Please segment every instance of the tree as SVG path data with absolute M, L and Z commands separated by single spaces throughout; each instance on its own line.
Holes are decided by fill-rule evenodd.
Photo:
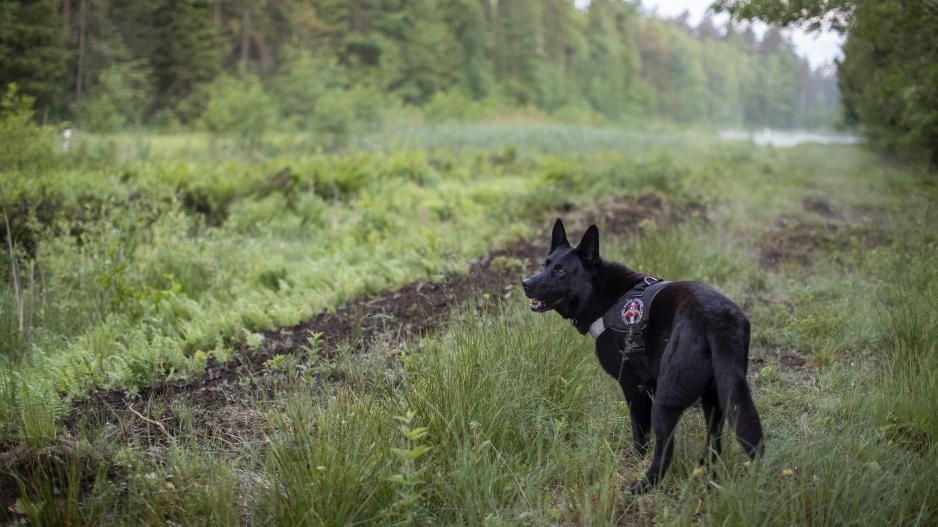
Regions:
M 0 88 L 15 82 L 21 90 L 32 95 L 44 116 L 60 102 L 63 92 L 63 70 L 66 54 L 63 44 L 63 35 L 57 1 L 45 0 L 32 2 L 11 0 L 0 3 Z
M 80 127 L 99 132 L 116 132 L 128 126 L 140 126 L 152 103 L 153 93 L 148 69 L 139 63 L 131 62 L 121 62 L 113 65 L 100 74 L 92 91 L 76 104 L 76 111 Z
M 151 60 L 158 91 L 158 106 L 172 108 L 180 101 L 195 93 L 198 88 L 214 79 L 221 71 L 223 54 L 219 29 L 214 23 L 210 3 L 206 0 L 156 0 L 162 3 L 155 14 L 157 26 L 163 29 L 159 32 L 158 42 Z M 185 119 L 193 115 L 183 115 Z
M 478 0 L 454 0 L 443 4 L 443 17 L 460 48 L 459 61 L 463 78 L 461 82 L 465 87 L 468 93 L 477 99 L 482 98 L 489 94 L 493 87 L 493 73 L 490 62 L 487 57 L 486 50 L 488 45 L 485 13 Z
M 817 30 L 827 26 L 839 31 L 846 31 L 849 26 L 855 0 L 801 0 L 795 1 L 773 0 L 715 0 L 712 8 L 717 12 L 727 12 L 737 19 L 744 20 L 760 20 L 784 26 L 806 24 L 809 30 Z
M 586 39 L 588 62 L 581 70 L 581 75 L 585 84 L 585 94 L 594 108 L 608 117 L 616 118 L 635 113 L 636 87 L 639 78 L 640 58 L 632 42 L 632 29 L 631 18 L 634 14 L 626 4 L 605 0 L 594 0 L 589 7 L 585 41 Z
M 522 104 L 527 104 L 536 102 L 539 60 L 542 54 L 540 28 L 540 3 L 533 0 L 513 0 L 496 3 L 494 14 L 495 41 L 494 46 L 496 77 L 505 93 L 515 101 Z
M 257 146 L 263 136 L 273 125 L 276 118 L 276 110 L 273 102 L 262 86 L 258 78 L 250 74 L 240 80 L 228 75 L 222 75 L 207 88 L 208 102 L 200 119 L 205 127 L 215 135 L 237 137 L 250 147 Z
M 843 61 L 839 64 L 838 75 L 846 119 L 856 124 L 860 124 L 874 143 L 890 153 L 903 155 L 908 158 L 923 158 L 938 167 L 938 42 L 938 9 L 932 3 L 897 0 L 873 0 L 862 2 L 847 0 L 804 0 L 797 2 L 777 0 L 718 0 L 714 8 L 742 19 L 758 19 L 783 25 L 804 25 L 813 30 L 825 25 L 847 34 Z
M 925 3 L 887 0 L 858 4 L 844 50 L 845 57 L 840 66 L 840 86 L 847 115 L 860 123 L 873 141 L 891 154 L 924 157 L 934 166 L 938 166 L 938 14 Z

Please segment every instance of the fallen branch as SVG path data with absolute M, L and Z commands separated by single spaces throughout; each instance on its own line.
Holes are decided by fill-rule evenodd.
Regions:
M 132 405 L 128 404 L 127 407 L 129 411 L 145 422 L 150 424 L 158 428 L 168 438 L 172 440 L 173 438 L 171 434 L 167 430 L 164 425 L 160 422 L 147 417 L 134 409 Z

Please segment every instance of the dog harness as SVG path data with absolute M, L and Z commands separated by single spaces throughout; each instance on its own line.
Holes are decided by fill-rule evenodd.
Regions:
M 655 296 L 668 282 L 652 276 L 647 276 L 619 299 L 605 314 L 590 325 L 589 331 L 594 340 L 607 330 L 610 330 L 625 334 L 625 344 L 622 353 L 626 355 L 637 355 L 645 352 L 645 331 L 650 315 L 650 307 Z

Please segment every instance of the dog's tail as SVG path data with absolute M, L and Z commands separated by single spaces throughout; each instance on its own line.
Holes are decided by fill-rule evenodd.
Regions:
M 738 441 L 750 458 L 754 457 L 761 445 L 763 436 L 762 427 L 746 378 L 750 332 L 748 320 L 744 325 L 727 337 L 720 338 L 710 333 L 709 341 L 720 408 L 735 429 Z

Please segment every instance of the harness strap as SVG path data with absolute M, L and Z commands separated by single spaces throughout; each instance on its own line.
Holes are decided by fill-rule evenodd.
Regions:
M 642 354 L 645 349 L 645 337 L 644 333 L 650 314 L 650 306 L 655 296 L 668 282 L 652 276 L 647 276 L 621 297 L 604 315 L 593 322 L 588 329 L 593 338 L 597 338 L 607 330 L 612 330 L 626 335 L 623 352 L 623 356 Z
M 600 317 L 591 324 L 589 328 L 589 332 L 594 339 L 598 338 L 605 330 L 606 328 L 604 324 L 603 317 Z

